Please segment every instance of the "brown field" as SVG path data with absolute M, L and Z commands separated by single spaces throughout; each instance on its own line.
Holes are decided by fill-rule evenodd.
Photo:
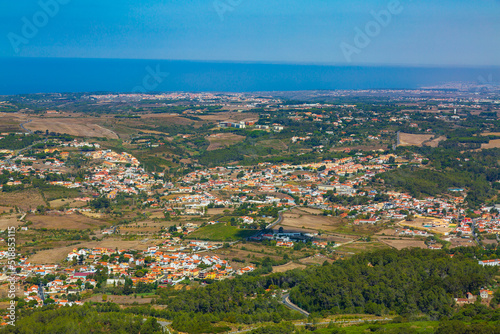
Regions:
M 388 246 L 385 244 L 377 241 L 374 241 L 370 242 L 356 242 L 340 246 L 340 247 L 336 248 L 337 253 L 341 253 L 354 254 L 362 253 L 368 251 L 372 251 L 382 249 L 386 249 Z
M 114 132 L 110 130 L 92 122 L 94 120 L 73 118 L 46 118 L 42 119 L 35 119 L 31 122 L 26 124 L 25 127 L 33 131 L 41 131 L 45 132 L 47 130 L 50 132 L 63 133 L 75 136 L 84 137 L 105 137 L 111 139 L 118 139 L 118 135 Z
M 317 216 L 305 213 L 302 209 L 294 209 L 291 211 L 286 211 L 283 215 L 283 220 L 280 225 L 287 231 L 302 231 L 309 230 L 318 231 L 316 230 L 334 231 L 340 222 L 339 218 L 335 217 Z
M 0 113 L 0 132 L 24 132 L 22 129 L 19 125 L 23 122 L 16 114 L 6 113 Z
M 486 133 L 482 133 L 481 136 L 500 136 L 500 132 L 484 132 Z
M 205 138 L 210 142 L 210 144 L 207 150 L 210 151 L 220 149 L 234 144 L 243 141 L 246 137 L 230 133 L 216 133 L 218 134 L 213 134 Z
M 39 191 L 32 189 L 25 190 L 7 193 L 3 192 L 0 192 L 0 205 L 5 206 L 17 206 L 21 209 L 25 211 L 36 208 L 39 205 L 45 205 L 45 202 L 42 197 Z
M 318 253 L 318 254 L 313 255 L 313 256 L 301 259 L 300 262 L 306 265 L 320 265 L 324 263 L 326 261 L 330 263 L 331 263 L 335 262 L 330 258 Z
M 122 249 L 127 249 L 144 250 L 155 243 L 150 242 L 145 242 L 144 240 L 132 241 L 126 241 L 114 238 L 114 239 L 109 238 L 101 241 L 92 241 L 80 243 L 76 245 L 61 247 L 53 249 L 45 250 L 40 251 L 34 255 L 29 257 L 30 262 L 35 263 L 58 263 L 65 259 L 67 256 L 73 249 L 81 247 L 86 248 L 91 248 L 100 247 L 113 249 L 117 248 Z
M 466 238 L 465 239 L 459 238 L 450 238 L 451 245 L 450 248 L 463 247 L 472 247 L 476 246 L 476 242 L 472 239 Z
M 123 296 L 115 295 L 107 295 L 107 301 L 121 305 L 125 305 L 135 303 L 133 302 L 140 304 L 151 304 L 151 302 L 153 298 L 151 297 L 147 297 L 141 298 L 140 296 L 136 298 L 134 295 Z M 92 297 L 84 301 L 97 302 L 102 302 L 102 295 L 100 294 L 92 295 Z
M 220 112 L 210 115 L 203 115 L 197 116 L 206 121 L 238 121 L 236 122 L 243 121 L 257 121 L 259 118 L 258 114 L 254 113 L 246 113 L 232 112 L 229 111 L 225 112 Z
M 124 235 L 125 234 L 137 234 L 148 233 L 146 234 L 156 233 L 160 231 L 162 227 L 168 229 L 168 227 L 172 226 L 179 223 L 174 221 L 166 222 L 162 221 L 162 222 L 155 223 L 154 221 L 141 221 L 136 224 L 132 224 L 124 225 L 120 226 L 120 234 Z
M 406 248 L 411 248 L 409 247 L 427 249 L 427 245 L 425 245 L 424 241 L 418 240 L 411 238 L 402 238 L 394 240 L 392 240 L 388 238 L 383 237 L 379 237 L 378 240 L 383 243 L 391 247 L 395 248 L 399 250 Z
M 280 273 L 295 269 L 302 269 L 306 268 L 306 265 L 302 264 L 298 264 L 293 262 L 286 263 L 288 264 L 273 267 L 273 273 Z
M 432 139 L 433 135 L 418 134 L 414 134 L 400 133 L 399 136 L 400 141 L 399 146 L 422 146 L 423 143 Z
M 72 208 L 77 208 L 82 207 L 86 205 L 86 202 L 81 201 L 77 201 L 70 199 L 66 199 L 68 198 L 64 199 L 53 200 L 49 202 L 51 208 L 56 208 L 56 209 L 66 205 L 68 205 Z
M 96 228 L 97 227 L 105 224 L 104 222 L 87 217 L 79 214 L 61 215 L 35 215 L 29 214 L 25 219 L 32 222 L 31 228 L 63 229 L 80 230 Z
M 18 226 L 23 224 L 23 222 L 19 221 L 17 218 L 18 213 L 17 215 L 8 215 L 0 216 L 0 230 L 6 230 L 8 227 L 13 226 L 17 227 Z
M 324 212 L 322 210 L 313 208 L 305 207 L 299 207 L 301 208 L 296 208 L 296 210 L 305 212 L 306 213 L 314 215 L 320 215 Z
M 481 146 L 482 150 L 483 149 L 500 148 L 500 139 L 493 139 L 495 140 L 490 140 L 489 143 L 483 143 Z
M 223 214 L 225 210 L 233 211 L 231 210 L 233 209 L 221 208 L 210 208 L 212 209 L 207 209 L 206 214 L 210 216 L 210 215 L 214 215 Z
M 446 137 L 444 136 L 440 136 L 440 137 L 433 139 L 424 143 L 425 146 L 436 147 L 438 146 L 440 142 L 446 140 Z
M 269 147 L 280 150 L 284 151 L 288 150 L 289 147 L 288 146 L 285 142 L 284 140 L 275 139 L 272 139 L 268 140 L 263 140 L 259 142 L 259 144 L 265 147 Z
M 0 214 L 6 213 L 10 212 L 11 209 L 15 209 L 12 207 L 0 206 Z
M 443 234 L 451 232 L 452 228 L 447 227 L 443 224 L 441 220 L 434 218 L 417 216 L 417 218 L 412 221 L 406 221 L 404 220 L 398 223 L 399 226 L 406 226 L 435 233 Z M 432 223 L 436 224 L 436 227 L 423 227 L 424 224 L 428 224 Z

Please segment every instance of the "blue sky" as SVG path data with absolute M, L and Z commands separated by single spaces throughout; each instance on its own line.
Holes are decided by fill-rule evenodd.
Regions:
M 58 12 L 43 23 L 32 36 L 23 35 L 23 17 L 32 24 L 35 16 L 43 20 L 42 9 L 38 1 L 3 1 L 0 13 L 0 57 L 58 57 L 103 58 L 166 59 L 276 62 L 301 63 L 422 65 L 500 66 L 500 0 L 401 0 L 399 6 L 401 13 L 391 15 L 390 23 L 375 32 L 367 45 L 355 45 L 356 27 L 364 33 L 367 24 L 375 22 L 371 13 L 388 9 L 392 0 L 343 0 L 159 0 L 155 1 L 135 0 L 41 0 L 68 2 L 60 5 Z M 340 45 L 355 47 L 356 51 L 347 57 Z

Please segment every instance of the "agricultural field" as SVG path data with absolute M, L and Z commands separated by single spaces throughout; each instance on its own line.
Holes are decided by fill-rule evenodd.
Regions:
M 399 133 L 399 146 L 417 146 L 421 147 L 426 142 L 431 140 L 434 136 L 435 135 L 429 134 L 430 135 L 421 134 L 417 134 Z
M 0 230 L 6 230 L 7 228 L 12 226 L 17 227 L 24 224 L 25 223 L 18 220 L 20 219 L 16 218 L 20 215 L 18 214 L 12 214 L 10 215 L 4 215 L 0 216 Z
M 398 239 L 387 237 L 378 237 L 378 241 L 389 246 L 399 250 L 406 248 L 410 248 L 412 247 L 425 249 L 428 248 L 424 241 L 411 238 L 396 238 Z
M 35 118 L 24 126 L 31 131 L 40 131 L 44 132 L 46 131 L 58 133 L 62 133 L 80 137 L 103 137 L 111 139 L 118 139 L 118 135 L 114 132 L 97 124 L 91 122 L 92 120 L 75 118 Z
M 0 205 L 5 206 L 16 206 L 25 211 L 35 208 L 40 205 L 45 205 L 46 203 L 39 191 L 35 189 L 28 189 L 24 190 L 6 193 L 7 192 L 0 192 Z
M 86 230 L 84 229 L 95 228 L 106 224 L 105 222 L 87 217 L 83 215 L 74 213 L 76 214 L 62 215 L 51 214 L 45 215 L 36 215 L 30 214 L 26 216 L 25 220 L 32 222 L 31 228 L 40 229 L 40 228 L 53 229 Z
M 209 225 L 199 229 L 191 234 L 190 235 L 190 239 L 208 240 L 217 241 L 234 241 L 244 239 L 256 234 L 258 231 L 254 230 L 241 229 L 237 227 L 228 224 L 220 223 L 213 225 Z
M 364 242 L 360 241 L 358 242 L 354 242 L 342 245 L 336 248 L 336 251 L 340 253 L 346 253 L 350 255 L 355 254 L 361 253 L 369 251 L 373 251 L 381 249 L 385 249 L 389 247 L 385 244 L 377 241 Z
M 19 132 L 23 131 L 20 125 L 23 121 L 17 114 L 5 113 L 0 112 L 0 133 L 9 132 Z M 0 104 L 0 110 L 1 112 L 3 106 L 5 106 L 4 104 Z
M 284 212 L 282 221 L 277 227 L 278 229 L 281 225 L 285 231 L 290 232 L 296 231 L 297 232 L 302 232 L 305 230 L 312 230 L 316 231 L 321 230 L 334 232 L 340 223 L 340 218 L 334 217 L 329 217 L 317 215 L 314 215 L 298 209 L 293 209 L 293 210 Z
M 500 148 L 500 139 L 492 139 L 494 140 L 490 140 L 489 143 L 485 143 L 481 144 L 481 149 L 487 149 Z
M 234 144 L 243 141 L 246 137 L 230 133 L 217 133 L 206 137 L 208 141 L 209 139 L 210 144 L 207 150 L 210 151 L 216 150 L 222 148 L 233 145 Z
M 433 233 L 444 234 L 451 232 L 453 229 L 446 223 L 439 219 L 426 217 L 416 216 L 418 217 L 411 221 L 402 221 L 398 223 L 399 226 L 417 228 L 415 229 L 425 230 L 429 231 Z
M 280 273 L 285 272 L 289 270 L 298 269 L 305 269 L 307 266 L 303 264 L 299 264 L 294 262 L 289 262 L 289 263 L 282 265 L 273 267 L 273 273 Z

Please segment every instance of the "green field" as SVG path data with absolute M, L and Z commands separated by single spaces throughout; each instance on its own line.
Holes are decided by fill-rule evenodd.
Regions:
M 434 333 L 440 323 L 437 321 L 423 321 L 421 322 L 395 323 L 381 324 L 371 323 L 373 324 L 366 324 L 354 326 L 348 326 L 342 328 L 346 334 L 353 334 L 374 332 L 378 332 L 382 333 L 387 332 L 391 333 L 395 332 L 399 329 L 410 329 L 411 333 L 426 334 L 430 334 Z M 325 328 L 323 329 L 319 329 L 314 333 L 324 334 L 331 333 L 332 329 Z
M 237 227 L 221 223 L 221 224 L 210 225 L 199 229 L 190 235 L 190 238 L 205 240 L 218 241 L 234 241 L 244 239 L 253 235 L 257 233 L 257 230 L 240 229 Z

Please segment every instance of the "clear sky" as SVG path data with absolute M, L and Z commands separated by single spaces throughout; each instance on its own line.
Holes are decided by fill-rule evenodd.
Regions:
M 59 8 L 49 7 L 44 10 L 51 15 L 45 15 L 39 2 L 31 0 L 2 1 L 0 15 L 0 57 L 57 57 L 166 59 L 345 64 L 444 65 L 476 66 L 489 65 L 500 66 L 500 0 L 403 0 L 397 5 L 395 0 L 158 0 L 40 0 L 48 3 L 60 1 Z M 384 17 L 384 24 L 376 23 L 372 12 L 389 11 L 394 8 L 390 18 Z M 369 41 L 358 36 L 359 32 L 366 33 L 367 25 L 371 28 Z M 35 31 L 25 28 L 36 23 Z

